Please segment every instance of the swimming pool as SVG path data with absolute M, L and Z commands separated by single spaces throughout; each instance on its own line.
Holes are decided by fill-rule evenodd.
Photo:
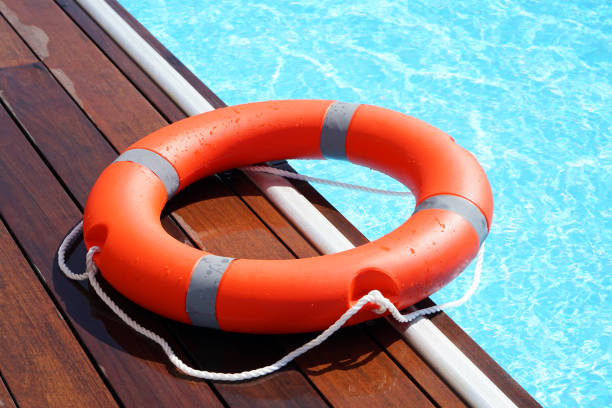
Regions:
M 519 1 L 482 2 L 454 1 L 451 8 L 444 2 L 354 1 L 228 1 L 202 7 L 199 0 L 121 0 L 122 4 L 229 105 L 266 99 L 319 98 L 368 103 L 410 113 L 445 131 L 478 157 L 492 184 L 496 206 L 493 228 L 488 239 L 484 282 L 468 305 L 448 313 L 543 405 L 600 407 L 610 405 L 611 332 L 612 251 L 612 149 L 611 122 L 612 9 L 605 2 Z M 319 190 L 372 240 L 403 222 L 413 210 L 411 199 L 387 198 L 320 186 Z M 398 184 L 381 175 L 341 163 L 293 161 L 301 173 L 399 190 Z M 439 302 L 460 297 L 470 276 L 469 271 L 433 297 Z

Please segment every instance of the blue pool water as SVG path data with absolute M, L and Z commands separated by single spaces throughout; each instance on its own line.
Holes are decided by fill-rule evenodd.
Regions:
M 473 152 L 487 171 L 495 195 L 495 218 L 487 243 L 484 281 L 472 301 L 449 314 L 540 402 L 547 406 L 611 406 L 612 270 L 612 138 L 611 134 L 612 8 L 606 1 L 413 1 L 226 1 L 209 4 L 196 0 L 121 0 L 122 4 L 229 105 L 269 99 L 320 98 L 374 104 L 414 115 L 451 134 L 459 144 Z M 414 201 L 320 187 L 320 191 L 371 239 L 384 235 L 411 215 Z M 362 184 L 402 188 L 387 177 L 340 163 L 293 161 L 293 165 L 302 173 Z M 433 298 L 439 302 L 457 298 L 464 291 L 471 272 L 467 272 Z

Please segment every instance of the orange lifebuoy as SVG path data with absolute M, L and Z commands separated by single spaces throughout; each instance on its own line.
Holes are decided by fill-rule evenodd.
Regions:
M 84 236 L 87 249 L 95 245 L 102 249 L 93 258 L 107 281 L 125 296 L 149 310 L 178 321 L 230 331 L 258 333 L 285 333 L 321 330 L 329 326 L 356 300 L 373 289 L 378 289 L 400 309 L 418 302 L 443 286 L 461 272 L 474 257 L 488 232 L 493 212 L 492 194 L 486 175 L 474 157 L 441 131 L 410 116 L 378 107 L 329 101 L 294 100 L 262 102 L 224 108 L 185 119 L 155 132 L 132 145 L 102 172 L 91 191 L 84 213 Z M 290 158 L 323 158 L 341 158 L 382 171 L 404 183 L 415 195 L 417 204 L 414 214 L 402 225 L 382 238 L 348 251 L 319 257 L 289 260 L 230 259 L 190 247 L 167 235 L 160 222 L 161 211 L 170 197 L 198 179 L 221 171 L 254 163 Z M 377 317 L 371 310 L 363 310 L 350 320 L 351 324 Z

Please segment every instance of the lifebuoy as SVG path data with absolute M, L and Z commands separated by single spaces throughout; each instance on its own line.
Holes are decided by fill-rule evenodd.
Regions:
M 321 100 L 294 100 L 261 102 L 223 108 L 186 119 L 159 130 L 133 144 L 102 172 L 91 191 L 84 213 L 84 237 L 87 248 L 98 246 L 102 250 L 93 257 L 106 280 L 122 294 L 145 308 L 177 321 L 229 331 L 257 333 L 285 333 L 321 330 L 329 326 L 355 301 L 373 289 L 378 289 L 400 309 L 418 302 L 443 286 L 461 272 L 474 257 L 489 231 L 493 212 L 492 194 L 486 175 L 474 157 L 443 132 L 415 118 L 379 107 Z M 401 181 L 415 194 L 417 205 L 413 214 L 404 224 L 382 238 L 348 251 L 318 257 L 290 260 L 230 259 L 190 247 L 169 236 L 160 224 L 160 214 L 168 199 L 198 179 L 221 171 L 254 163 L 290 158 L 324 158 L 342 159 L 379 170 Z M 365 308 L 350 320 L 350 325 L 379 316 Z

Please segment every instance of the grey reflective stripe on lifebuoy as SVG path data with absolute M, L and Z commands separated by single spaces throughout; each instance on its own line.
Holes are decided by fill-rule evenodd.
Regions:
M 329 107 L 326 113 L 321 131 L 320 144 L 321 152 L 325 158 L 332 159 L 338 159 L 347 160 L 346 151 L 346 137 L 348 128 L 353 115 L 359 104 L 354 103 L 334 102 Z
M 179 185 L 179 177 L 174 167 L 162 156 L 152 151 L 145 149 L 131 149 L 122 153 L 114 162 L 128 161 L 139 164 L 147 168 L 157 175 L 164 185 L 167 192 L 167 201 L 177 192 Z
M 186 301 L 186 311 L 193 325 L 219 329 L 216 314 L 216 304 L 217 292 L 220 281 L 229 264 L 234 258 L 225 257 L 213 255 L 206 255 L 199 260 L 194 268 L 187 292 Z
M 439 209 L 453 212 L 461 216 L 471 224 L 478 236 L 480 246 L 483 243 L 488 234 L 488 228 L 486 218 L 478 207 L 470 201 L 459 196 L 451 195 L 437 195 L 428 198 L 419 204 L 415 209 L 414 213 L 428 209 Z

